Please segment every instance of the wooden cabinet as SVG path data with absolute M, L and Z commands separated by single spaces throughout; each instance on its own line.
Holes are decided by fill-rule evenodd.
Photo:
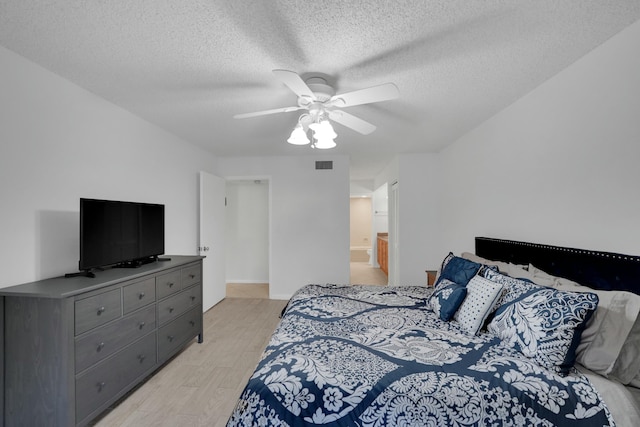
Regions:
M 388 275 L 388 235 L 385 233 L 379 233 L 377 237 L 377 260 L 380 268 L 384 273 Z
M 437 272 L 436 270 L 425 270 L 425 272 L 427 276 L 427 285 L 428 287 L 432 287 L 435 283 L 436 276 Z
M 196 337 L 202 343 L 202 256 L 171 256 L 171 260 L 151 263 L 135 269 L 109 269 L 97 273 L 95 277 L 56 278 L 0 289 L 1 339 L 0 348 L 4 348 L 3 382 L 0 395 L 3 399 L 2 425 L 9 427 L 18 425 L 63 426 L 85 425 L 155 370 Z

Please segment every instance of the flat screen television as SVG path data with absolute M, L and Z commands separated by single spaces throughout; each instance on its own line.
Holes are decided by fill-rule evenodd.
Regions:
M 80 249 L 79 270 L 86 272 L 98 268 L 109 266 L 128 267 L 135 267 L 156 260 L 158 256 L 164 254 L 164 205 L 132 202 L 80 198 Z

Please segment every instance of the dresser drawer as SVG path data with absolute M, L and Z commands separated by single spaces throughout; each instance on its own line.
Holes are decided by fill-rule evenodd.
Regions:
M 122 312 L 121 301 L 121 293 L 120 289 L 115 289 L 110 291 L 79 300 L 75 301 L 75 334 L 78 335 L 117 318 L 121 316 Z
M 182 279 L 183 287 L 185 287 L 201 282 L 201 275 L 202 277 L 201 269 L 201 265 L 197 264 L 192 266 L 186 267 L 182 269 Z
M 201 302 L 201 289 L 200 285 L 196 285 L 185 290 L 160 302 L 157 304 L 159 325 L 164 324 L 181 315 L 192 306 Z
M 155 329 L 156 321 L 155 305 L 139 311 L 89 333 L 76 340 L 75 347 L 75 367 L 76 373 L 83 371 L 99 361 L 102 360 Z
M 166 274 L 160 275 L 156 277 L 156 294 L 158 299 L 161 299 L 167 296 L 177 292 L 181 290 L 181 270 L 176 270 Z
M 154 367 L 156 362 L 156 333 L 151 333 L 88 371 L 76 377 L 76 421 L 80 422 L 139 377 Z
M 166 325 L 158 329 L 158 360 L 161 362 L 173 354 L 172 353 L 186 342 L 192 339 L 202 331 L 202 306 L 198 304 L 185 313 Z
M 123 287 L 123 307 L 124 315 L 155 301 L 156 297 L 156 279 L 153 277 L 146 280 L 128 285 Z
M 184 290 L 184 292 L 188 295 L 189 307 L 200 304 L 202 303 L 202 286 L 200 284 L 196 285 Z

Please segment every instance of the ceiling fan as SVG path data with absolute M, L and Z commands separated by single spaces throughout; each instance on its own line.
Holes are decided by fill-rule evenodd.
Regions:
M 306 134 L 308 128 L 314 131 L 313 136 L 315 140 L 311 147 L 318 148 L 332 148 L 336 145 L 333 139 L 337 136 L 328 120 L 334 121 L 365 135 L 372 133 L 377 127 L 368 122 L 342 110 L 342 108 L 394 99 L 399 97 L 399 89 L 392 83 L 388 83 L 363 89 L 336 95 L 333 87 L 322 77 L 311 77 L 304 80 L 295 72 L 286 70 L 272 70 L 275 75 L 298 96 L 297 106 L 287 107 L 235 115 L 234 118 L 241 119 L 265 115 L 302 110 L 309 111 L 300 116 L 288 142 L 297 145 L 305 145 L 311 142 Z

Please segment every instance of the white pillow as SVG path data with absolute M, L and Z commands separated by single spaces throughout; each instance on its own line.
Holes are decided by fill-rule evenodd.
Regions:
M 577 348 L 577 361 L 594 372 L 604 375 L 610 374 L 620 354 L 640 311 L 640 297 L 629 292 L 590 290 L 599 297 L 598 308 L 588 323 L 582 335 L 581 341 Z M 558 287 L 558 289 L 569 289 L 565 287 Z
M 640 316 L 632 328 L 624 344 L 621 349 L 619 354 L 611 371 L 610 376 L 616 378 L 623 384 L 630 384 L 639 388 L 640 374 Z
M 526 265 L 521 265 L 499 261 L 489 260 L 468 252 L 462 252 L 461 257 L 471 261 L 485 265 L 492 266 L 496 266 L 500 273 L 508 275 L 516 278 L 523 277 L 527 274 Z
M 503 291 L 503 285 L 476 275 L 471 279 L 467 285 L 467 293 L 466 297 L 455 314 L 454 317 L 468 333 L 475 335 L 483 325 L 487 317 L 493 310 Z
M 542 286 L 552 287 L 556 287 L 556 280 L 560 278 L 551 275 L 537 268 L 530 263 L 528 269 L 528 274 L 522 277 L 530 280 L 535 283 Z

